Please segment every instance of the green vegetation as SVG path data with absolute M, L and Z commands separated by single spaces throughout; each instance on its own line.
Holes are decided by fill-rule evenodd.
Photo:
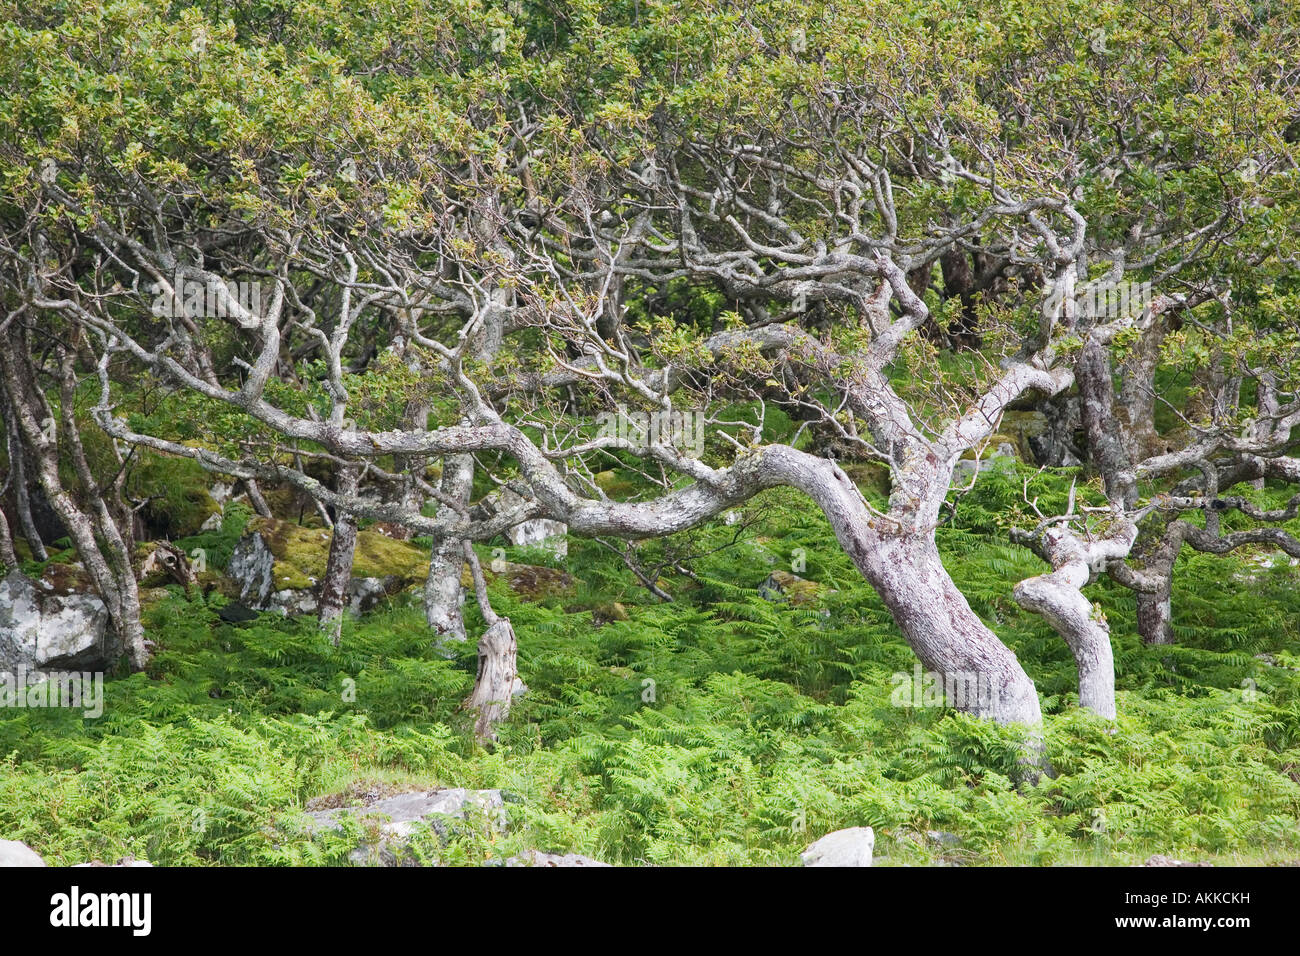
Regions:
M 1193 557 L 1178 565 L 1175 598 L 1180 646 L 1144 647 L 1133 634 L 1131 599 L 1114 585 L 1091 588 L 1115 635 L 1120 717 L 1112 726 L 1072 706 L 1073 666 L 1065 646 L 1041 620 L 1020 611 L 1008 596 L 1014 583 L 1036 569 L 1031 554 L 996 542 L 981 522 L 1019 492 L 1018 481 L 989 474 L 962 500 L 955 525 L 939 532 L 946 562 L 979 613 L 999 627 L 1044 694 L 1046 749 L 1056 775 L 1016 786 L 1018 745 L 1013 732 L 948 710 L 891 706 L 894 673 L 910 674 L 916 661 L 875 596 L 829 540 L 823 517 L 794 494 L 767 494 L 750 508 L 755 521 L 742 541 L 699 562 L 699 583 L 674 578 L 675 603 L 657 605 L 604 550 L 574 539 L 568 566 L 584 587 L 567 609 L 523 600 L 499 580 L 492 585 L 494 606 L 512 618 L 520 636 L 520 670 L 531 691 L 518 701 L 493 752 L 478 747 L 459 708 L 473 681 L 473 646 L 448 661 L 433 653 L 419 604 L 409 594 L 347 626 L 337 650 L 312 622 L 265 616 L 242 628 L 221 623 L 211 603 L 175 596 L 151 610 L 147 630 L 159 646 L 149 671 L 107 682 L 105 715 L 95 722 L 63 711 L 12 711 L 0 725 L 0 830 L 60 864 L 133 855 L 161 864 L 314 864 L 345 861 L 349 840 L 305 836 L 298 813 L 309 799 L 374 783 L 402 789 L 438 786 L 501 787 L 513 822 L 505 837 L 471 825 L 445 846 L 431 836 L 417 846 L 429 859 L 470 864 L 529 848 L 577 852 L 624 864 L 789 864 L 816 835 L 849 825 L 876 827 L 878 865 L 945 861 L 972 864 L 1130 863 L 1156 852 L 1223 862 L 1268 862 L 1300 858 L 1300 602 L 1290 568 L 1264 570 L 1244 559 Z M 756 593 L 770 567 L 788 567 L 794 548 L 805 549 L 806 577 L 829 586 L 818 605 L 768 603 Z M 593 625 L 593 611 L 616 600 L 632 608 L 630 620 Z M 718 523 L 701 532 L 704 542 L 720 546 L 734 531 Z M 919 835 L 930 829 L 954 833 L 962 843 L 950 847 Z

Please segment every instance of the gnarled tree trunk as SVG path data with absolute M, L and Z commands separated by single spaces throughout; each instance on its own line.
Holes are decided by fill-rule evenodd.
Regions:
M 424 604 L 427 623 L 435 630 L 437 642 L 467 640 L 462 610 L 463 599 L 462 574 L 465 559 L 461 541 L 453 537 L 435 535 L 431 551 L 431 560 L 424 590 Z M 463 508 L 468 507 L 473 477 L 473 458 L 470 454 L 444 457 L 440 491 L 443 498 Z M 454 520 L 456 509 L 444 502 L 439 509 L 439 516 Z
M 340 644 L 343 614 L 348 602 L 348 590 L 351 579 L 357 535 L 357 520 L 350 512 L 339 510 L 332 530 L 330 547 L 326 568 L 321 585 L 318 612 L 321 627 L 328 631 L 335 646 Z M 356 495 L 358 484 L 358 468 L 354 465 L 341 466 L 337 482 L 338 495 L 350 497 Z

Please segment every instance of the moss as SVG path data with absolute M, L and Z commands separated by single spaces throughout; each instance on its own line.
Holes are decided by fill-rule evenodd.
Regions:
M 1004 434 L 994 439 L 994 448 L 998 440 L 1005 440 L 1017 449 L 1019 458 L 1023 461 L 1033 461 L 1034 457 L 1028 439 L 1044 434 L 1048 430 L 1047 417 L 1042 412 L 1010 410 L 1004 413 L 1000 430 Z
M 635 482 L 621 476 L 614 470 L 607 470 L 595 474 L 594 479 L 597 486 L 609 496 L 616 499 L 621 499 L 635 494 L 639 487 Z
M 871 462 L 845 462 L 840 465 L 847 476 L 865 493 L 873 492 L 884 495 L 888 494 L 890 490 L 890 480 L 888 467 L 882 464 Z
M 41 581 L 49 592 L 60 595 L 93 591 L 93 584 L 88 573 L 79 566 L 56 562 L 52 562 L 46 565 L 40 576 Z
M 332 533 L 326 529 L 301 526 L 291 522 L 258 517 L 248 522 L 247 531 L 260 533 L 275 559 L 273 567 L 273 587 L 277 590 L 311 588 L 324 576 Z M 411 543 L 396 540 L 374 531 L 359 531 L 353 566 L 353 577 L 396 578 L 407 584 L 423 579 L 428 568 L 428 554 Z
M 801 606 L 816 603 L 826 589 L 823 585 L 800 577 L 792 573 L 777 568 L 771 572 L 764 586 L 776 590 L 792 605 Z
M 145 453 L 132 469 L 128 481 L 128 491 L 138 498 L 151 498 L 142 513 L 145 521 L 159 536 L 174 539 L 197 534 L 204 522 L 222 510 L 208 490 L 213 477 L 192 460 Z

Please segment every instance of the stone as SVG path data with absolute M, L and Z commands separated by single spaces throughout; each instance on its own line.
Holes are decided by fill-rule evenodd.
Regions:
M 1141 866 L 1148 867 L 1210 867 L 1212 864 L 1205 862 L 1189 862 L 1176 859 L 1165 855 L 1155 854 L 1148 858 Z
M 125 857 L 112 864 L 108 864 L 98 860 L 91 861 L 86 863 L 74 864 L 72 868 L 152 868 L 154 865 L 147 861 L 137 859 L 133 857 Z
M 112 668 L 124 650 L 111 625 L 107 609 L 99 596 L 93 593 L 83 571 L 73 566 L 51 565 L 37 582 L 15 570 L 0 580 L 0 672 L 14 673 L 20 665 L 29 671 L 50 670 L 107 671 Z
M 426 824 L 441 838 L 445 838 L 456 821 L 464 822 L 478 817 L 485 818 L 492 830 L 503 831 L 508 823 L 501 790 L 469 790 L 462 787 L 437 790 L 408 792 L 374 799 L 359 807 L 341 807 L 306 812 L 312 830 L 324 828 L 342 829 L 341 819 L 350 816 L 378 830 L 378 843 L 365 843 L 351 851 L 348 858 L 356 865 L 398 866 L 406 861 L 405 847 L 418 824 Z
M 331 534 L 327 529 L 307 527 L 276 519 L 253 518 L 233 551 L 225 572 L 235 599 L 254 610 L 276 610 L 285 615 L 311 614 L 318 609 L 317 588 L 327 565 Z M 425 579 L 429 561 L 428 553 L 417 546 L 368 529 L 358 532 L 352 576 L 348 589 L 349 608 L 355 613 L 367 612 L 385 598 Z
M 833 832 L 824 836 L 809 846 L 801 855 L 802 863 L 808 867 L 871 867 L 875 836 L 872 827 L 854 827 Z
M 782 569 L 772 570 L 767 579 L 758 587 L 759 595 L 766 600 L 775 602 L 788 601 L 791 605 L 800 606 L 815 603 L 826 590 L 823 585 L 803 578 Z
M 42 858 L 29 847 L 19 841 L 0 840 L 0 868 L 13 867 L 45 867 L 46 865 Z
M 529 850 L 507 859 L 500 864 L 509 867 L 609 867 L 612 865 L 578 854 L 556 854 L 533 850 Z
M 928 843 L 943 847 L 955 847 L 961 844 L 961 838 L 956 834 L 947 831 L 927 830 L 922 832 L 910 831 L 904 831 L 900 836 L 913 842 L 920 844 Z
M 543 548 L 558 558 L 567 558 L 567 541 L 568 525 L 562 522 L 542 518 L 525 521 L 507 530 L 506 535 L 512 545 Z

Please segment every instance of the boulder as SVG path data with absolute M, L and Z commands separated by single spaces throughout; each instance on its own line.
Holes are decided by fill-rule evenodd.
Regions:
M 509 867 L 609 867 L 612 865 L 578 854 L 556 854 L 533 850 L 529 850 L 507 859 L 500 864 Z
M 567 537 L 568 527 L 566 523 L 546 518 L 533 518 L 521 522 L 507 529 L 504 534 L 511 545 L 542 548 L 559 558 L 567 557 Z M 527 502 L 527 498 L 510 487 L 506 487 L 497 492 L 486 496 L 473 507 L 477 517 L 493 516 L 520 510 Z
M 98 595 L 94 594 L 85 573 L 73 565 L 49 565 L 40 580 L 34 580 L 15 570 L 0 580 L 0 672 L 14 673 L 20 665 L 29 671 L 52 670 L 102 671 L 111 669 L 124 649 L 110 623 L 107 609 Z
M 477 818 L 486 819 L 493 830 L 504 831 L 507 819 L 501 790 L 470 790 L 461 787 L 437 790 L 403 793 L 371 800 L 359 807 L 339 807 L 307 812 L 311 829 L 342 829 L 342 820 L 347 817 L 357 818 L 365 828 L 377 833 L 377 843 L 364 843 L 350 852 L 349 859 L 356 865 L 400 865 L 406 861 L 405 848 L 418 823 L 427 825 L 441 838 L 445 838 L 453 824 Z
M 875 840 L 874 832 L 871 827 L 854 827 L 833 832 L 824 836 L 809 846 L 800 856 L 805 867 L 871 867 Z
M 152 868 L 154 865 L 147 861 L 128 856 L 123 858 L 112 864 L 105 863 L 101 861 L 97 860 L 85 863 L 74 864 L 72 868 Z
M 225 482 L 216 482 L 211 487 L 208 493 L 216 508 L 200 525 L 199 531 L 219 530 L 224 519 L 226 506 L 233 501 L 233 485 Z M 239 497 L 246 500 L 244 494 Z
M 759 587 L 759 595 L 768 601 L 779 602 L 787 601 L 794 606 L 814 604 L 826 590 L 822 585 L 781 569 L 772 571 L 767 578 Z
M 518 546 L 541 547 L 560 559 L 567 557 L 567 539 L 568 525 L 562 522 L 542 518 L 525 521 L 507 530 L 506 535 L 512 545 Z
M 13 867 L 45 867 L 46 865 L 42 858 L 30 848 L 21 842 L 8 840 L 0 840 L 0 868 Z
M 290 522 L 258 517 L 251 520 L 225 568 L 234 599 L 256 610 L 277 610 L 285 614 L 313 613 L 318 607 L 317 588 L 327 565 L 331 534 L 328 529 L 304 527 Z M 384 598 L 424 579 L 428 566 L 428 553 L 417 546 L 368 529 L 358 533 L 348 600 L 354 613 L 370 610 Z

